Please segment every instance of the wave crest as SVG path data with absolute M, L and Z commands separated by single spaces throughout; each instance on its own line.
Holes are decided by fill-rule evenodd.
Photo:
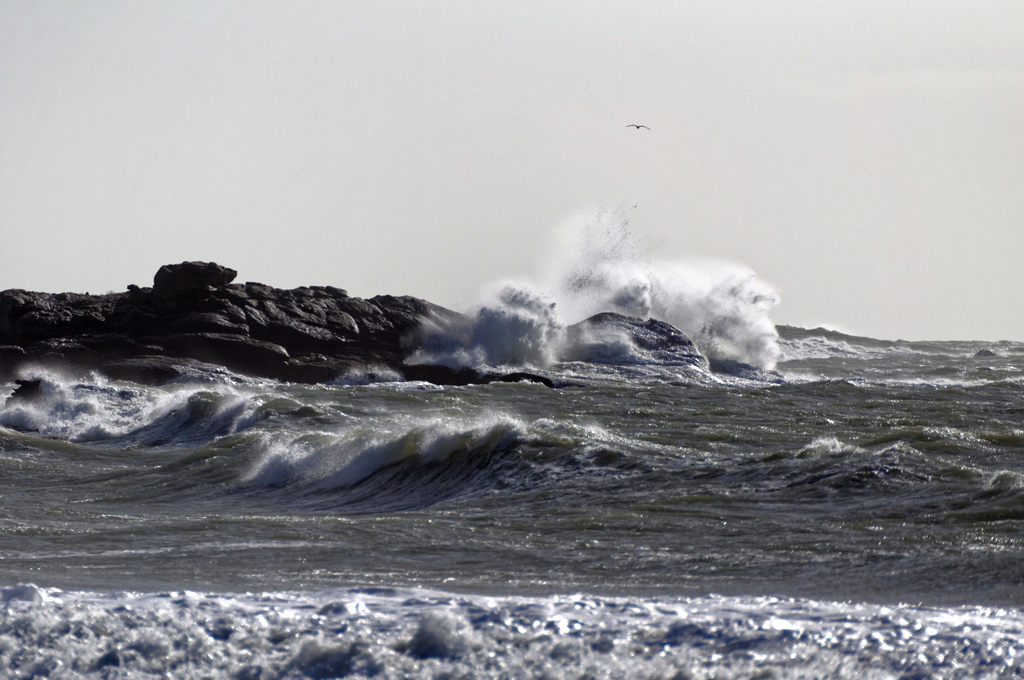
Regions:
M 555 308 L 556 303 L 535 290 L 528 284 L 509 283 L 498 284 L 482 303 L 471 313 L 471 320 L 466 326 L 437 331 L 425 340 L 423 346 L 407 359 L 410 364 L 428 363 L 445 365 L 451 367 L 487 365 L 491 366 L 518 365 L 547 366 L 559 360 L 565 337 L 565 328 L 558 318 Z
M 467 423 L 459 419 L 399 419 L 388 425 L 377 422 L 371 427 L 356 427 L 335 432 L 307 433 L 300 436 L 267 441 L 262 452 L 243 481 L 258 487 L 291 487 L 310 492 L 322 492 L 354 486 L 385 467 L 406 461 L 422 464 L 443 461 L 456 454 L 474 451 L 499 451 L 523 437 L 524 425 L 515 419 L 493 415 Z
M 767 313 L 780 300 L 776 291 L 743 265 L 711 260 L 668 262 L 651 260 L 641 239 L 635 236 L 622 210 L 593 210 L 580 213 L 570 222 L 560 244 L 551 249 L 559 254 L 549 267 L 544 287 L 518 281 L 492 284 L 475 307 L 471 309 L 466 327 L 434 333 L 408 363 L 435 363 L 449 366 L 530 365 L 543 367 L 574 357 L 574 348 L 567 342 L 566 327 L 606 311 L 670 323 L 687 335 L 709 360 L 736 361 L 768 369 L 774 368 L 780 356 L 779 337 Z M 608 338 L 613 345 L 604 354 L 611 356 L 629 354 L 622 346 L 622 336 Z
M 593 209 L 579 213 L 566 226 L 560 251 L 566 254 L 554 263 L 549 279 L 553 282 L 554 296 L 566 314 L 579 320 L 600 312 L 611 311 L 643 318 L 655 318 L 672 324 L 688 335 L 708 358 L 716 360 L 735 360 L 769 369 L 774 367 L 780 356 L 777 332 L 767 313 L 780 301 L 777 292 L 745 266 L 711 259 L 666 262 L 652 259 L 645 244 L 633 231 L 623 210 Z

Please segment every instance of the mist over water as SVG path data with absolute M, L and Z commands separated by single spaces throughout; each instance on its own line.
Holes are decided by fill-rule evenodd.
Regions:
M 412 360 L 453 365 L 523 365 L 544 366 L 574 357 L 575 350 L 565 328 L 602 311 L 665 321 L 682 330 L 709 359 L 738 361 L 768 369 L 774 368 L 781 354 L 776 330 L 768 312 L 780 301 L 777 292 L 743 265 L 709 259 L 669 261 L 653 259 L 643 238 L 634 231 L 623 208 L 582 210 L 562 225 L 549 249 L 549 263 L 537 282 L 522 280 L 491 283 L 479 296 L 479 303 L 469 311 L 474 323 L 454 336 L 438 337 Z

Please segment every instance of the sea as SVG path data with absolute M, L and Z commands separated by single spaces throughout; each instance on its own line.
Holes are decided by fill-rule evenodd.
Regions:
M 509 285 L 476 312 L 480 331 L 460 347 L 438 342 L 424 360 L 529 368 L 552 379 L 555 388 L 528 382 L 452 387 L 401 381 L 387 369 L 367 370 L 316 386 L 252 379 L 208 365 L 158 387 L 36 368 L 42 394 L 31 400 L 9 399 L 0 411 L 0 678 L 229 678 L 243 680 L 310 678 L 999 678 L 1024 676 L 1024 342 L 878 340 L 829 330 L 766 325 L 771 290 L 747 274 L 695 265 L 687 279 L 677 267 L 567 279 L 562 290 L 587 291 L 592 304 L 623 307 L 624 290 L 646 298 L 651 315 L 673 316 L 710 362 L 639 346 L 613 333 L 567 348 L 556 304 L 531 289 Z M 15 387 L 0 385 L 0 404 Z

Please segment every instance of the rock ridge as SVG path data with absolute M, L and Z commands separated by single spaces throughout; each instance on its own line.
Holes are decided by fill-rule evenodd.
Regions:
M 317 383 L 370 375 L 387 375 L 445 385 L 461 385 L 529 381 L 555 387 L 549 378 L 525 371 L 485 373 L 473 368 L 406 363 L 438 337 L 462 338 L 471 318 L 416 297 L 384 295 L 366 299 L 349 296 L 345 290 L 330 286 L 306 286 L 283 290 L 256 282 L 235 283 L 236 271 L 212 262 L 185 262 L 160 268 L 151 287 L 128 286 L 126 292 L 101 295 L 32 292 L 19 289 L 0 291 L 0 383 L 17 382 L 19 392 L 31 388 L 24 383 L 34 365 L 75 373 L 95 371 L 111 379 L 157 384 L 203 369 L 227 369 L 237 374 L 300 383 Z M 625 337 L 651 361 L 708 370 L 708 361 L 682 332 L 665 322 L 602 312 L 566 329 L 575 353 L 568 360 L 596 362 L 619 361 L 622 357 L 606 356 L 608 336 Z
M 465 318 L 460 314 L 415 297 L 383 295 L 368 299 L 350 297 L 344 289 L 327 286 L 307 286 L 282 290 L 258 283 L 232 283 L 237 272 L 214 263 L 188 262 L 160 267 L 152 287 L 128 286 L 127 292 L 98 295 L 67 293 L 52 294 L 13 289 L 0 292 L 0 380 L 11 381 L 26 364 L 40 364 L 75 370 L 95 370 L 112 378 L 156 383 L 175 377 L 192 362 L 215 364 L 245 375 L 308 383 L 336 380 L 351 371 L 373 367 L 389 368 L 403 374 L 404 359 L 415 350 L 422 327 L 442 327 Z

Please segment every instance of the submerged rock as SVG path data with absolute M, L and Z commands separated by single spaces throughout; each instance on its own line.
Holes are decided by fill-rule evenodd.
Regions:
M 495 382 L 528 382 L 539 383 L 549 387 L 555 387 L 555 383 L 549 378 L 534 373 L 519 371 L 508 373 L 482 373 L 471 367 L 453 368 L 443 365 L 429 364 L 403 365 L 401 372 L 406 380 L 417 380 L 442 385 L 460 386 L 476 384 L 489 384 Z
M 780 384 L 785 382 L 785 377 L 777 371 L 772 369 L 764 369 L 741 362 L 725 359 L 714 359 L 709 362 L 712 373 L 727 375 L 738 378 L 766 383 Z

